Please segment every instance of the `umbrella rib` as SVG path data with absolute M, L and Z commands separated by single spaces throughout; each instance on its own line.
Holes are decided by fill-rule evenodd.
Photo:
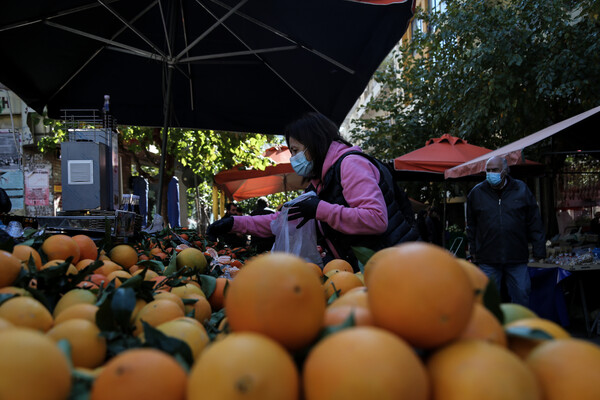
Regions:
M 191 110 L 194 111 L 194 95 L 193 91 L 194 87 L 194 82 L 192 76 L 191 64 L 187 64 L 187 70 L 188 76 L 187 74 L 189 85 L 189 90 Z M 187 47 L 189 43 L 187 35 L 187 30 L 185 14 L 183 9 L 183 5 L 184 4 L 180 3 L 180 13 L 182 21 L 182 29 L 184 41 L 184 45 Z
M 72 28 L 49 21 L 45 21 L 44 24 L 81 36 L 89 38 L 110 45 L 120 48 L 121 50 L 125 50 L 129 53 L 145 57 L 152 59 L 164 59 L 160 55 L 156 54 L 114 41 L 115 40 L 108 39 Z
M 65 81 L 63 85 L 61 85 L 59 89 L 50 97 L 50 99 L 54 98 L 62 89 L 68 85 L 70 81 L 76 77 L 102 50 L 102 48 L 97 49 L 93 55 L 86 61 L 82 65 L 70 78 Z M 151 3 L 141 12 L 132 19 L 130 23 L 137 21 L 140 17 L 146 14 L 155 4 Z M 127 28 L 123 25 L 116 33 L 112 35 L 112 39 L 117 37 Z
M 249 0 L 244 0 L 239 2 L 236 6 L 232 8 L 222 17 L 217 19 L 217 21 L 212 25 L 198 37 L 190 44 L 178 54 L 175 58 L 176 62 L 178 60 L 185 54 L 194 47 L 209 34 L 231 16 L 232 14 L 237 13 L 237 10 L 245 4 Z M 203 7 L 203 4 L 198 3 Z
M 83 11 L 101 6 L 95 2 L 89 4 L 69 9 L 59 11 L 55 14 L 47 17 L 39 18 L 33 20 L 27 21 L 22 21 L 11 24 L 0 28 L 0 32 L 18 28 L 25 26 L 34 24 L 39 23 L 45 20 L 56 18 Z M 110 3 L 121 1 L 119 0 L 104 0 Z
M 286 85 L 300 98 L 314 110 L 319 111 L 320 110 L 316 107 L 304 96 L 291 84 L 278 72 L 268 63 L 262 58 L 243 40 L 225 24 L 222 24 L 223 27 L 243 45 L 250 51 L 254 51 L 254 56 L 258 59 L 274 74 Z M 216 16 L 209 10 L 205 8 L 208 13 L 212 16 L 216 18 Z
M 118 13 L 102 0 L 96 0 L 103 6 L 128 28 L 153 49 L 157 53 L 165 60 L 167 59 L 167 56 L 153 43 L 144 35 L 132 25 Z M 152 2 L 152 6 L 158 2 L 156 1 Z
M 251 49 L 246 51 L 242 51 L 225 53 L 220 53 L 208 55 L 190 57 L 180 60 L 181 64 L 187 62 L 189 63 L 197 61 L 214 59 L 217 58 L 233 57 L 245 55 L 254 55 L 262 53 L 267 53 L 285 51 L 293 50 L 298 48 L 298 46 L 295 45 L 291 46 L 286 46 L 255 50 Z
M 290 37 L 286 34 L 262 22 L 243 13 L 236 12 L 237 15 L 269 31 L 281 37 L 286 40 L 291 42 L 303 49 L 316 55 L 350 74 L 354 74 L 356 72 L 354 70 L 337 61 L 330 57 L 322 53 L 317 50 L 309 48 L 296 40 Z M 226 9 L 232 9 L 229 5 L 225 4 L 220 1 L 216 0 L 208 0 Z

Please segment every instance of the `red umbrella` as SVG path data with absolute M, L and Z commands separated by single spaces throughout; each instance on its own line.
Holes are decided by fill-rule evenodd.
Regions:
M 278 164 L 266 167 L 264 171 L 238 166 L 231 169 L 219 172 L 214 178 L 215 185 L 229 197 L 239 201 L 250 198 L 264 196 L 264 195 L 294 190 L 304 189 L 305 185 L 301 177 L 295 173 L 289 162 L 291 155 L 286 146 L 268 148 L 262 156 L 269 157 Z
M 438 138 L 432 138 L 427 141 L 425 146 L 421 148 L 396 158 L 394 161 L 394 169 L 397 171 L 426 172 L 439 174 L 443 174 L 446 169 L 456 166 L 492 151 L 489 149 L 469 144 L 466 140 L 446 134 Z

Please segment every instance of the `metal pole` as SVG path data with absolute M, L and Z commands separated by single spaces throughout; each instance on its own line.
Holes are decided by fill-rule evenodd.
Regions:
M 157 214 L 161 215 L 162 205 L 163 189 L 165 162 L 167 149 L 169 124 L 170 120 L 171 104 L 172 78 L 174 66 L 169 63 L 167 73 L 167 83 L 164 113 L 164 120 L 162 140 L 160 165 L 159 172 L 159 185 L 157 203 Z

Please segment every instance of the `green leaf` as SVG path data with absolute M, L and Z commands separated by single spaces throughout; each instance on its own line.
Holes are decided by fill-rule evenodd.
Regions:
M 6 301 L 14 297 L 16 297 L 20 295 L 9 293 L 2 293 L 4 294 L 0 294 L 0 305 L 1 305 Z
M 57 345 L 61 351 L 65 356 L 69 364 L 71 370 L 73 369 L 72 358 L 71 354 L 72 350 L 70 342 L 66 339 L 62 339 L 57 342 Z
M 512 326 L 504 328 L 507 335 L 529 339 L 540 340 L 554 339 L 551 335 L 544 331 L 540 329 L 527 327 L 523 326 Z
M 217 282 L 215 277 L 209 275 L 200 274 L 198 277 L 200 282 L 201 288 L 206 297 L 207 298 L 208 298 L 214 293 L 216 286 L 216 282 Z
M 126 332 L 131 331 L 131 315 L 136 303 L 136 298 L 135 291 L 131 288 L 121 286 L 115 290 L 111 302 L 111 307 L 112 317 L 115 322 L 120 328 L 121 331 Z
M 148 268 L 154 271 L 154 272 L 161 273 L 161 274 L 165 271 L 165 267 L 163 263 L 156 260 L 144 260 L 137 263 L 143 268 Z
M 364 266 L 372 256 L 375 252 L 374 250 L 364 247 L 361 247 L 353 246 L 351 247 L 356 257 L 359 262 L 359 267 L 361 263 L 363 267 L 360 268 L 361 272 L 364 272 Z
M 165 275 L 169 276 L 177 272 L 176 255 L 177 254 L 173 254 L 170 259 L 169 264 L 165 271 Z
M 500 306 L 501 302 L 501 298 L 496 285 L 492 279 L 490 279 L 485 289 L 483 296 L 483 305 L 497 318 L 501 325 L 504 323 L 504 314 Z
M 88 373 L 81 372 L 80 370 L 72 370 L 72 385 L 68 400 L 89 400 L 92 386 L 95 379 L 94 376 Z

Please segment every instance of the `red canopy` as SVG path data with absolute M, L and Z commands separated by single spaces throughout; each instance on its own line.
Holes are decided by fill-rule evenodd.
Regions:
M 302 177 L 295 173 L 289 162 L 291 155 L 286 146 L 268 148 L 262 155 L 270 158 L 277 163 L 277 165 L 269 166 L 263 171 L 255 169 L 250 169 L 243 166 L 238 166 L 228 170 L 219 172 L 214 178 L 214 182 L 219 189 L 225 192 L 227 196 L 236 200 L 241 200 L 287 191 L 304 189 L 305 185 L 302 181 Z
M 446 134 L 438 138 L 432 138 L 427 141 L 425 146 L 421 148 L 396 158 L 394 161 L 394 170 L 399 171 L 424 172 L 443 174 L 445 170 L 461 164 L 472 159 L 493 151 L 492 150 L 469 144 L 466 140 Z

